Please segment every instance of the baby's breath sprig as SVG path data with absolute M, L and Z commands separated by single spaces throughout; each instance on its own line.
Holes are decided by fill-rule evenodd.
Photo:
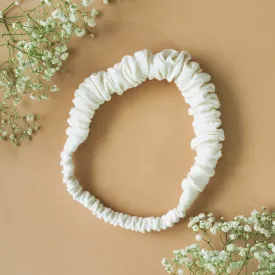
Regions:
M 22 140 L 30 140 L 32 136 L 39 128 L 34 122 L 39 116 L 31 114 L 24 116 L 19 115 L 16 105 L 20 103 L 23 97 L 27 97 L 32 100 L 39 101 L 49 99 L 49 94 L 59 91 L 58 87 L 51 83 L 53 77 L 60 69 L 63 63 L 68 57 L 68 44 L 73 35 L 81 37 L 88 33 L 93 38 L 92 28 L 96 27 L 96 17 L 100 14 L 97 9 L 86 10 L 92 4 L 92 0 L 82 0 L 81 5 L 69 0 L 42 0 L 37 6 L 30 10 L 24 10 L 19 0 L 11 3 L 7 8 L 0 12 L 0 22 L 5 30 L 0 33 L 0 37 L 1 41 L 0 46 L 6 48 L 8 52 L 8 59 L 0 65 L 0 89 L 2 92 L 2 98 L 0 102 L 0 140 L 10 140 L 14 145 L 19 145 Z M 13 6 L 19 10 L 19 14 L 15 16 L 10 16 L 7 14 Z
M 254 210 L 249 217 L 239 216 L 235 217 L 233 221 L 225 221 L 224 218 L 216 219 L 212 213 L 206 214 L 202 213 L 197 216 L 190 218 L 189 226 L 196 234 L 195 238 L 197 242 L 204 241 L 208 247 L 203 248 L 198 244 L 193 244 L 182 249 L 174 251 L 174 257 L 171 262 L 164 258 L 162 262 L 167 273 L 177 275 L 187 274 L 196 274 L 200 275 L 217 274 L 221 275 L 234 273 L 235 274 L 248 274 L 247 267 L 253 263 L 256 263 L 253 275 L 275 275 L 275 246 L 274 242 L 275 234 L 275 212 L 269 212 L 266 208 L 262 208 L 260 211 Z M 217 249 L 214 248 L 213 240 L 217 236 L 221 243 Z

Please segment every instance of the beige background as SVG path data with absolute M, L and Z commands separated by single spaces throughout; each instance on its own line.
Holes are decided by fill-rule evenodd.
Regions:
M 118 62 L 123 56 L 144 48 L 157 52 L 165 48 L 185 49 L 200 63 L 203 69 L 211 75 L 222 105 L 222 121 L 226 136 L 222 158 L 217 167 L 216 174 L 204 192 L 199 197 L 188 214 L 194 215 L 202 211 L 213 211 L 228 218 L 238 214 L 249 214 L 251 210 L 264 205 L 271 208 L 275 206 L 274 161 L 275 148 L 274 144 L 275 86 L 274 68 L 275 60 L 275 2 L 271 0 L 198 1 L 169 0 L 125 0 L 108 6 L 97 4 L 105 12 L 98 22 L 98 39 L 87 38 L 71 42 L 72 54 L 65 66 L 66 72 L 59 75 L 56 80 L 63 90 L 46 102 L 23 106 L 26 113 L 34 110 L 42 115 L 42 128 L 32 141 L 17 149 L 8 143 L 0 143 L 1 182 L 0 203 L 0 274 L 11 275 L 138 275 L 165 274 L 160 263 L 163 257 L 172 257 L 172 249 L 177 249 L 193 242 L 193 234 L 187 228 L 187 218 L 171 229 L 161 233 L 139 234 L 110 226 L 92 216 L 90 212 L 72 200 L 62 183 L 59 155 L 66 138 L 65 132 L 69 110 L 72 106 L 73 92 L 84 77 L 99 70 L 104 70 Z M 187 113 L 188 106 L 184 102 L 175 85 L 151 80 L 120 97 L 116 96 L 96 113 L 89 138 L 76 154 L 77 174 L 84 186 L 113 208 L 134 215 L 160 215 L 176 205 L 181 191 L 180 184 L 193 162 L 194 154 L 190 148 L 190 141 L 193 135 L 191 120 Z M 0 10 L 11 1 L 1 0 Z

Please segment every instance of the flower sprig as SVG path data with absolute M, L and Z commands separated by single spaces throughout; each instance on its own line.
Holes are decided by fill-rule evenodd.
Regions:
M 195 238 L 197 242 L 203 241 L 207 247 L 203 248 L 198 244 L 193 244 L 182 249 L 174 251 L 174 257 L 170 263 L 165 257 L 162 262 L 167 273 L 175 275 L 182 275 L 188 270 L 188 274 L 197 274 L 201 275 L 214 274 L 224 275 L 225 274 L 248 274 L 247 267 L 256 262 L 256 270 L 251 274 L 258 275 L 270 275 L 275 274 L 275 246 L 274 242 L 275 232 L 275 212 L 270 212 L 263 208 L 260 211 L 254 210 L 249 217 L 239 216 L 235 217 L 233 221 L 225 221 L 224 218 L 216 219 L 212 213 L 206 214 L 202 213 L 195 217 L 192 217 L 188 225 L 196 234 Z M 214 240 L 217 235 L 219 242 L 219 249 L 214 248 Z
M 5 30 L 0 33 L 0 46 L 5 47 L 8 53 L 8 59 L 0 65 L 0 89 L 2 92 L 2 97 L 0 103 L 0 140 L 10 140 L 14 145 L 19 145 L 22 140 L 30 140 L 32 136 L 40 128 L 34 123 L 40 116 L 32 114 L 21 116 L 18 111 L 16 106 L 20 103 L 23 97 L 27 97 L 32 100 L 39 101 L 48 99 L 50 94 L 59 91 L 59 88 L 51 82 L 53 77 L 60 69 L 63 63 L 68 57 L 68 44 L 73 36 L 81 37 L 87 34 L 94 38 L 92 30 L 96 25 L 96 17 L 100 14 L 97 9 L 86 10 L 92 4 L 92 0 L 82 0 L 81 5 L 69 0 L 42 0 L 37 6 L 30 10 L 24 10 L 21 6 L 20 0 L 11 3 L 7 8 L 0 12 L 0 24 L 2 24 Z M 13 6 L 19 10 L 19 14 L 15 16 L 8 16 L 7 14 Z

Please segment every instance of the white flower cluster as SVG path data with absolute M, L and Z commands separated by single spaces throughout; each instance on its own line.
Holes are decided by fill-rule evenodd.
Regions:
M 32 10 L 24 11 L 19 0 L 17 0 L 6 9 L 0 12 L 0 18 L 5 18 L 1 22 L 6 28 L 0 37 L 3 40 L 1 46 L 7 47 L 9 55 L 8 60 L 0 65 L 0 88 L 3 93 L 3 99 L 0 103 L 0 140 L 10 140 L 14 145 L 19 145 L 22 140 L 27 139 L 31 139 L 32 134 L 39 128 L 35 125 L 29 125 L 26 121 L 23 116 L 19 116 L 18 112 L 15 106 L 20 102 L 24 95 L 33 100 L 47 100 L 49 96 L 48 92 L 57 92 L 59 89 L 56 85 L 50 84 L 54 75 L 59 71 L 62 65 L 69 55 L 67 45 L 73 35 L 81 37 L 88 33 L 93 37 L 91 30 L 97 25 L 95 19 L 99 15 L 99 11 L 95 9 L 88 11 L 82 10 L 93 2 L 90 0 L 83 0 L 81 6 L 71 0 L 41 0 L 38 6 L 33 8 Z M 17 16 L 6 16 L 6 13 L 11 7 L 20 5 L 21 14 Z
M 234 273 L 241 274 L 242 271 L 245 272 L 245 266 L 251 264 L 253 260 L 258 262 L 256 269 L 252 274 L 257 275 L 268 275 L 275 274 L 275 246 L 274 242 L 275 232 L 275 212 L 269 212 L 264 208 L 260 211 L 254 210 L 249 217 L 239 216 L 235 217 L 233 221 L 226 222 L 224 218 L 216 219 L 212 213 L 206 214 L 203 213 L 191 218 L 188 227 L 197 233 L 195 237 L 196 241 L 204 241 L 210 249 L 194 244 L 183 249 L 174 251 L 174 257 L 170 263 L 166 258 L 162 262 L 166 271 L 171 274 L 184 274 L 184 270 L 189 270 L 190 274 L 227 274 Z M 219 237 L 221 250 L 215 250 L 213 244 L 216 237 Z

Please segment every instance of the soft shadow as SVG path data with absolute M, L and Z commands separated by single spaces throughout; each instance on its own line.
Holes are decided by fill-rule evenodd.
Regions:
M 93 190 L 92 183 L 93 179 L 91 175 L 92 173 L 87 173 L 87 169 L 91 169 L 94 157 L 97 153 L 98 149 L 104 143 L 106 138 L 108 134 L 108 130 L 119 112 L 119 106 L 121 100 L 125 100 L 126 94 L 120 97 L 116 94 L 112 96 L 112 100 L 101 105 L 94 115 L 90 130 L 89 136 L 85 142 L 81 145 L 75 155 L 75 163 L 77 163 L 76 168 L 76 174 L 85 190 L 89 190 L 93 194 Z M 101 201 L 106 205 L 108 204 L 100 198 Z
M 223 143 L 223 147 L 222 151 L 223 155 L 216 166 L 216 173 L 205 189 L 192 206 L 188 212 L 188 216 L 196 215 L 200 212 L 204 212 L 208 210 L 208 205 L 222 192 L 229 188 L 230 183 L 228 179 L 233 175 L 238 164 L 238 158 L 240 157 L 242 150 L 242 145 L 243 141 L 240 123 L 240 106 L 234 96 L 233 89 L 233 83 L 229 79 L 225 79 L 226 75 L 221 75 L 217 68 L 206 65 L 209 62 L 204 62 L 203 58 L 199 58 L 198 62 L 200 63 L 203 70 L 212 76 L 212 81 L 216 88 L 216 92 L 221 103 L 221 109 L 220 107 L 222 124 L 225 135 L 225 140 Z M 215 213 L 218 215 L 222 213 Z
M 93 176 L 96 174 L 95 167 L 97 159 L 101 149 L 107 141 L 109 132 L 112 127 L 111 125 L 116 121 L 121 114 L 120 110 L 124 108 L 125 105 L 129 105 L 140 104 L 140 99 L 144 97 L 147 89 L 149 87 L 151 95 L 153 93 L 157 99 L 160 92 L 168 92 L 164 90 L 150 89 L 151 85 L 155 85 L 152 82 L 147 81 L 141 85 L 143 85 L 143 89 L 130 89 L 121 96 L 115 95 L 117 94 L 112 95 L 112 100 L 103 104 L 96 112 L 93 118 L 89 135 L 87 139 L 79 148 L 75 155 L 76 171 L 76 176 L 80 181 L 82 186 L 97 197 L 98 197 L 103 204 L 117 211 L 126 213 L 130 215 L 138 215 L 138 213 L 128 212 L 126 205 L 115 205 L 106 198 L 104 200 L 104 195 L 98 190 L 97 186 L 93 184 L 97 179 Z M 166 81 L 162 81 L 161 85 L 172 85 Z
M 162 103 L 164 99 L 170 96 L 166 88 L 156 89 L 154 85 L 159 81 L 154 81 L 148 81 L 142 84 L 142 88 L 130 90 L 125 93 L 121 96 L 115 95 L 112 96 L 112 100 L 103 104 L 96 112 L 91 125 L 91 130 L 87 139 L 79 148 L 75 155 L 76 171 L 76 176 L 80 181 L 82 186 L 101 200 L 105 205 L 110 207 L 117 211 L 124 212 L 133 215 L 138 215 L 147 216 L 143 210 L 136 211 L 135 209 L 127 210 L 125 204 L 110 202 L 103 193 L 98 189 L 97 184 L 93 184 L 97 180 L 95 175 L 96 175 L 95 167 L 98 162 L 98 157 L 101 153 L 102 148 L 104 148 L 105 143 L 108 143 L 109 133 L 112 128 L 112 124 L 120 119 L 121 113 L 121 109 L 124 109 L 126 105 L 129 106 L 140 105 L 140 112 L 142 112 L 142 105 L 146 97 L 146 93 L 150 94 L 150 98 L 155 98 L 161 100 Z M 168 191 L 171 186 L 180 189 L 179 182 L 174 180 L 166 187 Z M 168 86 L 170 87 L 174 85 L 163 80 L 160 85 L 163 87 Z M 133 173 L 142 173 L 137 167 Z M 165 121 L 162 125 L 158 120 L 159 127 L 165 127 Z M 179 93 L 175 85 L 173 93 Z M 129 174 L 127 176 L 129 182 L 132 180 Z M 137 198 L 142 204 L 142 196 Z M 184 170 L 184 175 L 188 170 L 187 166 Z M 177 206 L 177 201 L 175 201 L 173 205 Z M 159 183 L 155 179 L 154 184 Z M 180 103 L 184 105 L 183 99 Z M 131 156 L 129 156 L 129 160 L 131 163 Z M 180 94 L 178 99 L 182 99 Z M 147 214 L 152 213 L 148 210 Z M 189 163 L 192 164 L 192 158 Z M 135 123 L 135 119 L 131 123 Z M 182 109 L 187 108 L 187 105 Z M 168 206 L 167 210 L 171 208 Z M 190 130 L 192 129 L 190 125 Z
M 223 156 L 218 162 L 215 175 L 210 181 L 208 185 L 188 211 L 187 215 L 192 216 L 204 211 L 210 210 L 208 208 L 212 201 L 228 188 L 230 183 L 228 179 L 232 177 L 238 164 L 238 158 L 241 156 L 243 140 L 240 123 L 240 107 L 233 93 L 234 85 L 226 76 L 219 71 L 219 67 L 217 62 L 215 67 L 207 60 L 200 56 L 195 59 L 200 63 L 203 70 L 212 76 L 212 81 L 216 87 L 216 91 L 221 103 L 221 113 L 222 127 L 225 133 L 225 140 L 223 143 Z M 96 112 L 92 125 L 92 129 L 87 140 L 79 149 L 75 157 L 78 164 L 76 168 L 77 177 L 80 179 L 82 185 L 93 193 L 91 186 L 87 183 L 92 182 L 92 177 L 84 174 L 85 167 L 92 167 L 89 164 L 107 135 L 109 127 L 113 121 L 119 114 L 119 104 L 122 104 L 121 101 L 127 101 L 130 94 L 126 93 L 121 97 L 114 95 L 111 101 L 106 103 Z M 101 59 L 100 55 L 96 55 L 94 64 L 86 63 L 82 63 L 86 65 L 81 67 L 78 76 L 79 79 L 85 77 L 88 71 L 96 71 L 101 68 L 98 65 Z M 186 218 L 173 229 L 168 232 L 174 232 L 183 226 L 185 227 Z M 72 53 L 73 58 L 71 60 L 73 65 L 78 61 L 74 58 L 75 53 Z M 96 53 L 100 52 L 99 45 L 96 45 L 94 52 Z M 110 63 L 105 61 L 104 67 Z M 66 79 L 70 84 L 71 80 L 67 77 Z M 73 66 L 69 66 L 74 72 Z M 107 205 L 106 201 L 101 201 Z M 77 41 L 77 44 L 83 42 Z M 85 61 L 83 56 L 82 61 Z M 80 165 L 82 168 L 78 169 Z M 221 213 L 215 213 L 218 215 Z
M 217 68 L 213 68 L 210 64 L 208 67 L 209 62 L 200 57 L 195 59 L 200 65 L 203 71 L 211 75 L 211 82 L 216 86 L 216 92 L 221 103 L 221 112 L 222 128 L 225 134 L 225 141 L 223 142 L 222 157 L 218 162 L 215 171 L 216 171 L 214 177 L 210 179 L 209 183 L 202 193 L 198 197 L 188 210 L 186 216 L 178 223 L 174 227 L 167 230 L 165 234 L 173 234 L 176 232 L 185 232 L 189 218 L 203 212 L 214 211 L 208 207 L 213 200 L 228 189 L 231 182 L 228 180 L 235 174 L 235 170 L 238 164 L 238 159 L 242 152 L 243 138 L 240 123 L 240 106 L 234 97 L 232 80 L 225 79 L 226 75 L 221 75 Z M 222 216 L 222 213 L 215 211 L 215 216 Z

